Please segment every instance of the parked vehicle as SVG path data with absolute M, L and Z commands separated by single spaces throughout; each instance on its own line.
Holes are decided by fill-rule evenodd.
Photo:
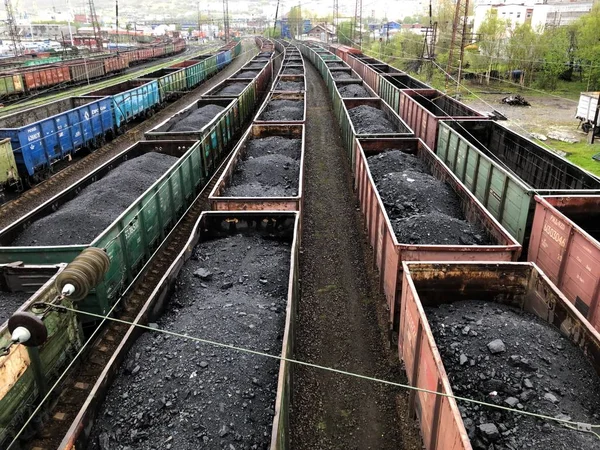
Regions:
M 580 120 L 580 125 L 583 131 L 587 133 L 592 131 L 596 134 L 600 134 L 600 115 L 598 112 L 598 103 L 600 95 L 600 92 L 582 92 L 580 95 L 579 102 L 577 107 L 576 118 Z

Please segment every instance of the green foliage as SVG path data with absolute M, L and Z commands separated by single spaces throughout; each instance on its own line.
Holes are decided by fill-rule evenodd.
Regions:
M 268 27 L 265 31 L 264 34 L 265 37 L 270 38 L 280 38 L 281 36 L 281 29 L 279 28 Z
M 543 61 L 536 77 L 536 84 L 539 88 L 552 90 L 556 89 L 559 76 L 565 71 L 568 66 L 569 60 L 569 50 L 570 44 L 569 29 L 564 26 L 559 28 L 547 28 L 542 35 Z
M 575 51 L 575 55 L 582 60 L 582 63 L 587 73 L 590 84 L 589 89 L 600 89 L 600 4 L 596 4 L 590 13 L 580 18 L 575 27 L 577 47 Z
M 303 23 L 301 7 L 299 6 L 295 6 L 290 9 L 287 16 L 289 28 L 291 36 L 295 39 L 297 32 L 302 35 L 303 31 Z
M 352 37 L 352 23 L 353 22 L 349 21 L 339 23 L 337 27 L 336 32 L 338 38 L 338 42 L 344 45 L 353 45 L 351 37 Z

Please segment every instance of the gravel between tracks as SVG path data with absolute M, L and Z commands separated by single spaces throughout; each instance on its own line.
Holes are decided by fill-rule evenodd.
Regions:
M 254 57 L 256 49 L 254 42 L 243 41 L 242 48 L 242 54 L 220 72 L 178 100 L 170 104 L 152 117 L 139 124 L 92 154 L 72 163 L 53 177 L 21 195 L 14 201 L 0 206 L 0 229 L 4 228 L 28 212 L 39 206 L 63 190 L 67 186 L 71 185 L 136 142 L 143 139 L 143 134 L 156 126 L 194 101 L 200 99 L 202 95 L 233 74 Z M 260 67 L 264 67 L 264 63 Z
M 377 108 L 366 105 L 360 105 L 349 110 L 348 112 L 356 130 L 357 134 L 382 133 L 398 133 L 399 131 L 397 127 L 387 119 L 385 112 Z
M 385 302 L 378 290 L 378 279 L 372 268 L 372 261 L 352 188 L 351 172 L 341 141 L 327 90 L 319 75 L 311 64 L 307 64 L 307 114 L 302 251 L 300 257 L 300 274 L 302 289 L 296 324 L 295 356 L 301 360 L 389 380 L 405 381 L 397 359 L 388 354 L 387 333 L 382 331 L 388 313 L 384 309 Z M 384 385 L 303 367 L 295 366 L 294 371 L 294 393 L 291 418 L 291 448 L 295 450 L 328 450 L 333 449 L 356 450 L 421 450 L 418 430 L 407 415 L 407 393 Z
M 15 239 L 13 246 L 31 246 L 89 244 L 102 232 L 146 190 L 174 164 L 179 160 L 175 157 L 154 152 L 150 152 L 123 163 L 110 172 L 104 177 L 83 189 L 79 195 L 61 206 L 57 211 L 34 222 Z
M 169 127 L 168 131 L 198 131 L 211 121 L 221 112 L 226 108 L 218 105 L 207 105 L 193 111 L 186 117 L 174 123 Z
M 304 89 L 304 83 L 302 82 L 284 81 L 279 81 L 276 86 L 275 90 L 280 91 L 303 91 Z
M 523 410 L 585 423 L 597 423 L 600 412 L 600 379 L 580 350 L 555 329 L 531 314 L 503 305 L 478 301 L 460 301 L 455 303 L 426 308 L 426 313 L 452 387 L 454 394 Z M 541 450 L 598 449 L 600 444 L 595 436 L 567 429 L 556 424 L 495 409 L 458 402 L 474 450 L 512 450 L 528 448 Z M 488 344 L 499 339 L 505 350 L 493 354 Z M 494 390 L 498 395 L 489 396 Z M 502 350 L 500 345 L 494 350 Z
M 0 291 L 0 324 L 4 323 L 7 320 L 12 316 L 14 312 L 28 300 L 32 295 L 22 292 L 16 292 Z
M 144 334 L 132 348 L 107 396 L 91 434 L 89 450 L 147 450 L 154 449 L 195 450 L 202 448 L 219 449 L 268 449 L 270 442 L 279 367 L 279 361 L 149 332 Z M 290 255 L 290 245 L 255 235 L 238 235 L 201 243 L 196 248 L 193 257 L 185 265 L 177 280 L 177 287 L 169 302 L 169 310 L 158 322 L 159 328 L 280 355 L 286 311 Z M 193 274 L 201 269 L 211 272 L 210 279 L 201 279 Z
M 223 196 L 244 197 L 276 197 L 297 196 L 299 184 L 301 140 L 285 138 L 275 136 L 261 139 L 251 139 L 248 145 L 248 151 L 244 159 L 237 164 L 230 184 L 223 192 Z
M 364 87 L 359 84 L 350 84 L 346 85 L 338 86 L 338 90 L 342 98 L 362 98 L 371 97 L 368 92 Z
M 259 117 L 259 120 L 272 121 L 277 121 L 290 120 L 297 121 L 303 119 L 304 111 L 304 101 L 288 100 L 270 100 L 263 112 Z
M 453 245 L 480 245 L 492 243 L 481 228 L 464 220 L 464 216 L 457 196 L 450 186 L 431 175 L 428 169 L 417 157 L 398 150 L 389 150 L 367 158 L 370 170 L 399 243 Z

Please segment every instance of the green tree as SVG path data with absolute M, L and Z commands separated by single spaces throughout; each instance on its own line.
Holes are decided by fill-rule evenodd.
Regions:
M 505 45 L 506 30 L 509 26 L 509 21 L 498 18 L 497 10 L 491 9 L 485 14 L 487 15 L 477 31 L 481 37 L 478 43 L 479 51 L 484 58 L 477 60 L 479 67 L 486 66 L 488 84 L 492 69 L 497 68 L 500 56 L 502 55 Z
M 543 44 L 543 61 L 536 77 L 536 83 L 540 88 L 554 90 L 556 88 L 559 77 L 569 66 L 569 57 L 571 41 L 568 27 L 547 27 L 540 39 Z
M 296 38 L 298 34 L 303 34 L 303 25 L 302 12 L 300 6 L 295 6 L 290 9 L 287 16 L 289 28 L 292 38 Z
M 524 71 L 524 75 L 519 82 L 526 84 L 527 79 L 531 82 L 535 71 L 543 54 L 543 41 L 541 38 L 541 34 L 534 31 L 529 23 L 524 23 L 516 26 L 510 33 L 505 49 L 507 60 L 507 67 L 509 71 L 519 69 Z
M 338 38 L 338 42 L 344 45 L 352 45 L 352 21 L 346 21 L 338 24 L 336 29 L 336 33 Z
M 574 53 L 576 57 L 580 59 L 588 79 L 588 89 L 600 89 L 600 21 L 600 4 L 596 4 L 590 13 L 583 16 L 577 21 L 574 27 L 577 31 L 576 32 L 577 47 Z

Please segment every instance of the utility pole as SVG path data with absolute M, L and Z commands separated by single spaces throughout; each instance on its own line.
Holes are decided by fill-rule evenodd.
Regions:
M 198 2 L 198 19 L 197 17 L 198 23 L 198 43 L 200 43 L 201 27 L 201 17 L 200 6 L 200 2 Z
M 19 33 L 11 0 L 5 0 L 5 7 L 7 16 L 7 20 L 9 31 L 9 36 L 10 36 L 14 54 L 14 56 L 18 56 L 22 54 L 23 49 Z
M 94 4 L 94 0 L 89 0 L 90 13 L 94 36 L 96 43 L 96 47 L 99 51 L 103 51 L 101 31 L 99 23 L 97 17 Z
M 596 109 L 591 129 L 588 136 L 588 141 L 589 145 L 594 143 L 596 131 L 598 130 L 598 123 L 600 116 L 600 93 L 597 100 L 597 102 Z
M 116 16 L 116 52 L 118 56 L 119 48 L 119 19 L 118 4 L 118 0 L 115 0 Z
M 460 86 L 460 78 L 462 75 L 462 64 L 464 60 L 464 51 L 467 35 L 469 0 L 457 0 L 454 19 L 453 23 L 451 43 L 450 44 L 446 73 L 446 91 L 448 88 L 448 84 L 450 79 L 450 75 L 453 71 L 456 55 L 458 52 L 458 64 L 459 68 L 457 82 Z
M 228 7 L 228 0 L 223 0 L 223 4 L 224 22 L 224 32 L 225 42 L 229 41 L 229 28 Z

